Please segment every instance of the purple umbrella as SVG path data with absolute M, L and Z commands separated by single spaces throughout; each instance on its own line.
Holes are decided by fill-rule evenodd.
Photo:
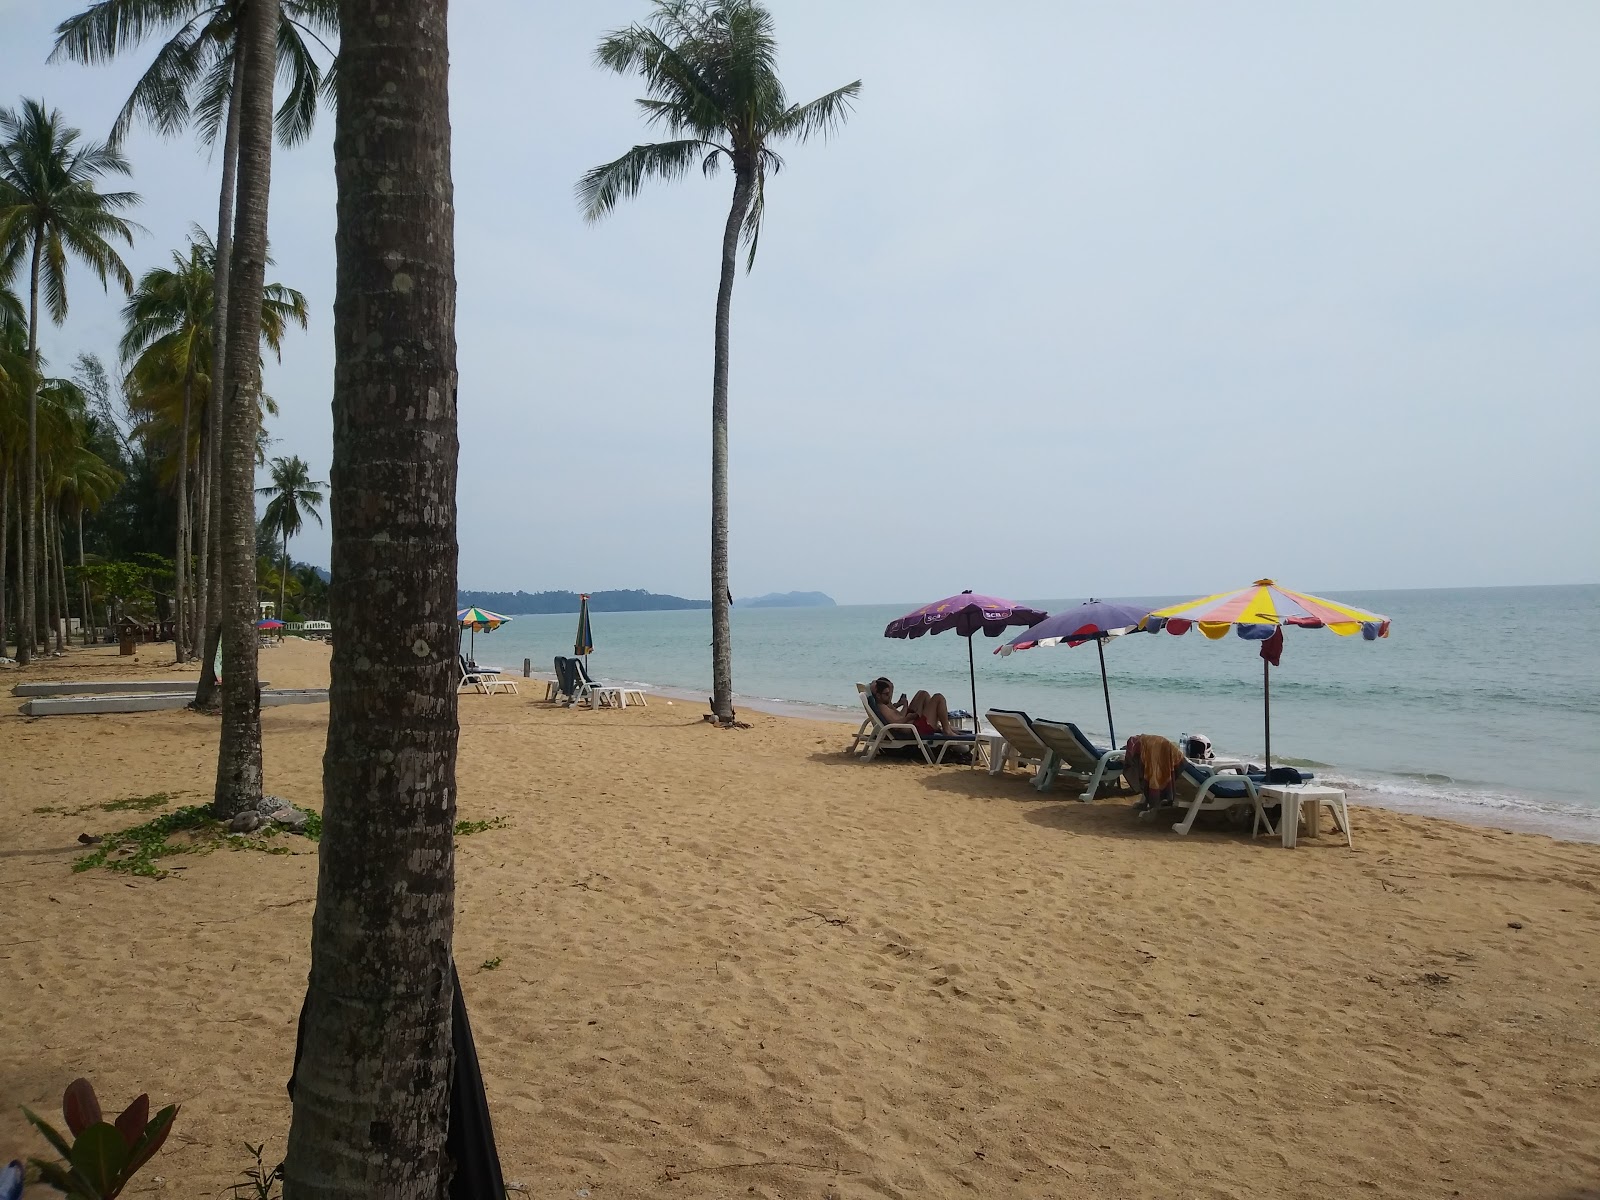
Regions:
M 1103 649 L 1106 639 L 1134 631 L 1151 611 L 1139 606 L 1116 604 L 1090 599 L 1086 603 L 1055 614 L 995 650 L 996 654 L 1009 655 L 1012 651 L 1066 643 L 1073 648 L 1092 640 L 1097 644 L 1110 735 L 1113 750 L 1116 744 Z
M 996 637 L 1012 626 L 1032 627 L 1045 620 L 1048 614 L 1005 599 L 974 594 L 969 589 L 958 595 L 935 601 L 889 623 L 884 636 L 894 638 L 916 638 L 928 633 L 938 634 L 952 628 L 968 641 L 969 671 L 974 729 L 978 722 L 972 643 L 973 636 L 981 629 L 987 636 Z

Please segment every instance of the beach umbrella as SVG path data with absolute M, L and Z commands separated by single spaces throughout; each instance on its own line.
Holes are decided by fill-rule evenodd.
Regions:
M 1289 590 L 1270 579 L 1259 579 L 1247 588 L 1216 594 L 1155 610 L 1142 623 L 1146 630 L 1180 635 L 1197 626 L 1208 639 L 1219 640 L 1232 628 L 1240 638 L 1261 642 L 1260 653 L 1263 663 L 1265 754 L 1270 769 L 1270 668 L 1279 664 L 1283 643 L 1282 629 L 1286 625 L 1308 628 L 1327 628 L 1342 636 L 1360 635 L 1363 640 L 1372 641 L 1390 636 L 1390 618 L 1336 602 Z
M 1048 614 L 1001 598 L 975 594 L 969 591 L 927 604 L 889 623 L 884 636 L 892 638 L 915 638 L 928 634 L 939 634 L 951 628 L 967 640 L 973 721 L 976 730 L 978 722 L 972 638 L 980 630 L 988 637 L 999 637 L 1007 628 L 1015 626 L 1032 627 L 1045 620 Z
M 587 668 L 587 659 L 593 649 L 593 640 L 589 614 L 589 594 L 580 594 L 580 613 L 574 647 L 574 655 L 583 657 Z
M 509 617 L 475 607 L 469 607 L 458 611 L 457 615 L 459 624 L 462 628 L 470 630 L 469 651 L 469 659 L 473 656 L 475 649 L 475 633 L 480 630 L 491 632 L 509 621 Z
M 1054 614 L 996 649 L 995 654 L 1008 655 L 1015 651 L 1064 643 L 1073 648 L 1093 640 L 1097 647 L 1112 749 L 1116 744 L 1103 645 L 1108 639 L 1136 631 L 1151 610 L 1141 606 L 1107 603 L 1092 598 L 1083 604 Z
M 284 628 L 284 622 L 271 618 L 267 618 L 258 621 L 255 626 L 259 629 L 274 630 Z

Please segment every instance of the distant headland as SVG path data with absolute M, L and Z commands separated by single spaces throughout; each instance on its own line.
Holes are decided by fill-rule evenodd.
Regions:
M 457 590 L 459 607 L 476 606 L 506 615 L 578 613 L 581 594 L 569 591 L 547 591 L 536 593 Z M 653 593 L 636 589 L 592 592 L 588 595 L 591 612 L 611 612 L 710 609 L 709 601 Z
M 784 593 L 771 593 L 757 597 L 735 600 L 735 607 L 768 608 L 816 607 L 835 607 L 836 603 L 831 597 L 821 592 L 809 591 L 793 591 Z

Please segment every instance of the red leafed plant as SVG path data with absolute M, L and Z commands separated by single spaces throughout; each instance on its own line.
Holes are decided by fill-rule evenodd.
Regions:
M 155 1154 L 167 1137 L 178 1109 L 174 1104 L 163 1109 L 151 1120 L 149 1096 L 141 1093 L 113 1122 L 105 1122 L 93 1087 L 81 1077 L 68 1086 L 63 1097 L 63 1115 L 74 1140 L 70 1143 L 54 1128 L 24 1106 L 23 1113 L 60 1154 L 64 1162 L 29 1159 L 43 1183 L 65 1194 L 87 1200 L 112 1200 L 122 1192 L 135 1172 Z

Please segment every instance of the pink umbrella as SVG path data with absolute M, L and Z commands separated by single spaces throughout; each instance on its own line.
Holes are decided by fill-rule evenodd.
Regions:
M 966 592 L 930 603 L 889 623 L 884 636 L 894 638 L 915 638 L 928 634 L 936 634 L 952 629 L 967 640 L 973 718 L 975 730 L 978 720 L 972 638 L 981 629 L 988 637 L 999 637 L 1009 626 L 1031 627 L 1045 620 L 1048 614 L 1005 599 Z

